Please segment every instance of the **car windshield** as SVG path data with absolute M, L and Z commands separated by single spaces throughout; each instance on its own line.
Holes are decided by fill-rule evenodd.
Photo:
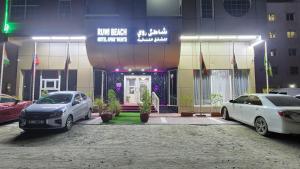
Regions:
M 288 106 L 295 107 L 300 106 L 300 100 L 293 97 L 287 96 L 267 96 L 267 99 L 271 101 L 275 106 Z
M 70 102 L 71 102 L 72 98 L 73 95 L 71 94 L 52 94 L 54 95 L 50 95 L 42 98 L 37 101 L 36 104 L 66 104 Z
M 15 99 L 8 97 L 6 97 L 0 96 L 0 103 L 6 103 L 15 102 Z

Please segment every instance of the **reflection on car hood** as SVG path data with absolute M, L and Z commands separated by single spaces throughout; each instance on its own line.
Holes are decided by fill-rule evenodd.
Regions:
M 66 104 L 32 104 L 32 105 L 26 108 L 26 112 L 54 112 L 62 109 L 66 107 L 68 105 Z

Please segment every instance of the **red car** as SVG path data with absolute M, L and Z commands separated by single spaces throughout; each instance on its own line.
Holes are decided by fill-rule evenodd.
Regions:
M 31 105 L 32 102 L 30 101 L 20 101 L 15 98 L 8 95 L 2 94 L 0 94 L 0 123 L 16 120 L 18 120 L 21 112 L 23 108 L 25 108 L 30 105 Z

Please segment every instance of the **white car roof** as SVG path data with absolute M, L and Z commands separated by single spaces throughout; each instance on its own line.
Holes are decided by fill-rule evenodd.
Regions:
M 83 92 L 75 91 L 57 91 L 59 92 L 54 92 L 48 93 L 52 95 L 53 94 L 79 94 Z
M 272 94 L 258 93 L 254 93 L 252 94 L 241 95 L 244 96 L 256 96 L 260 97 L 275 96 L 281 96 L 286 97 L 290 97 L 292 96 L 281 94 Z

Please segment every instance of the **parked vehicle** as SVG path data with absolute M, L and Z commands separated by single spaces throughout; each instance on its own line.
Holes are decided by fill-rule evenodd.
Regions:
M 295 96 L 295 98 L 300 99 L 300 95 L 296 95 L 298 96 Z
M 11 96 L 3 94 L 0 94 L 0 123 L 7 122 L 11 121 L 18 120 L 22 109 L 26 108 L 27 107 L 31 104 L 31 101 L 21 101 Z
M 300 134 L 300 100 L 294 97 L 285 95 L 277 94 L 253 94 L 249 95 L 245 95 L 241 96 L 236 99 L 224 104 L 224 105 L 221 109 L 221 113 L 223 116 L 223 118 L 227 120 L 231 118 L 241 122 L 255 127 L 257 132 L 262 135 L 267 135 L 271 132 L 290 134 Z
M 300 88 L 278 88 L 280 89 L 275 89 L 270 92 L 270 94 L 282 94 L 286 95 L 295 96 L 300 95 Z
M 87 119 L 91 119 L 92 107 L 92 103 L 91 99 L 84 94 L 80 92 L 74 91 L 63 91 L 59 92 L 54 92 L 49 94 L 49 95 L 38 100 L 35 103 L 23 110 L 22 110 L 19 123 L 19 127 L 26 131 L 26 130 L 43 129 L 58 129 L 62 128 L 66 130 L 70 130 L 72 128 L 73 122 L 83 118 Z

